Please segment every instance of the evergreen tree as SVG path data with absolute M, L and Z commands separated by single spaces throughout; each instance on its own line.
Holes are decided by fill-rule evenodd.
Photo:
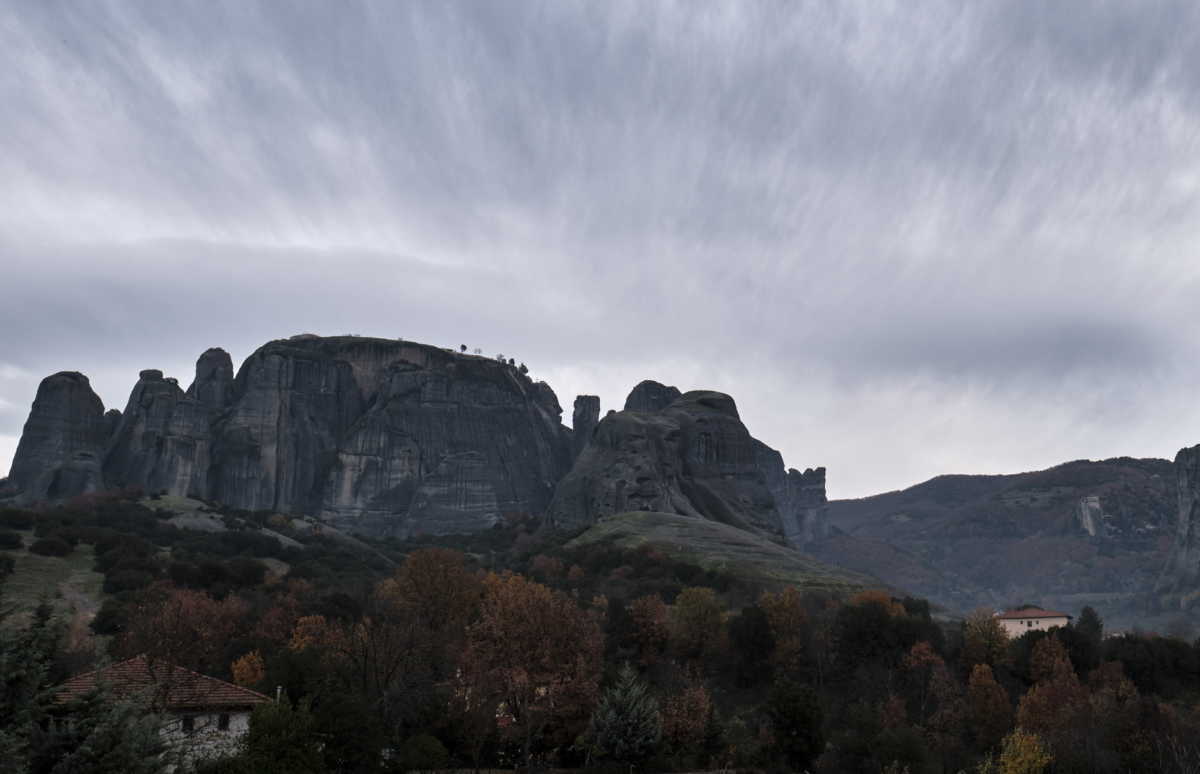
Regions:
M 59 624 L 53 619 L 51 606 L 44 602 L 35 609 L 29 624 L 20 628 L 12 628 L 8 620 L 14 611 L 5 605 L 0 596 L 0 760 L 5 762 L 6 770 L 21 774 L 30 770 L 34 731 L 43 714 L 50 669 L 60 632 Z
M 160 733 L 161 718 L 139 703 L 115 699 L 101 687 L 94 690 L 66 710 L 63 716 L 71 722 L 68 730 L 44 734 L 35 756 L 32 772 L 54 774 L 159 774 L 170 770 L 172 762 L 167 746 Z
M 769 696 L 766 708 L 766 713 L 772 724 L 778 752 L 786 764 L 794 770 L 803 771 L 821 754 L 824 747 L 824 738 L 821 730 L 823 718 L 817 696 L 810 686 L 803 684 L 792 678 L 785 678 L 776 683 Z
M 600 756 L 608 759 L 634 764 L 651 757 L 657 749 L 662 735 L 662 727 L 658 704 L 632 667 L 627 664 L 620 670 L 616 684 L 605 692 L 591 719 L 589 735 Z

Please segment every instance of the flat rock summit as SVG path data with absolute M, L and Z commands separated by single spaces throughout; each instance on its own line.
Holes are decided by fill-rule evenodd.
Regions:
M 634 387 L 621 411 L 600 418 L 600 400 L 580 395 L 574 402 L 573 429 L 562 424 L 562 408 L 553 390 L 511 363 L 413 342 L 353 336 L 321 337 L 306 334 L 269 342 L 250 355 L 235 374 L 229 353 L 213 348 L 199 356 L 193 381 L 186 390 L 159 370 L 142 370 L 123 411 L 107 411 L 83 374 L 63 371 L 42 380 L 0 496 L 25 504 L 62 499 L 107 488 L 138 487 L 147 492 L 196 497 L 238 509 L 308 514 L 362 534 L 407 536 L 481 531 L 513 513 L 534 514 L 562 528 L 584 527 L 607 516 L 642 509 L 725 523 L 800 547 L 825 533 L 825 469 L 788 470 L 779 453 L 749 435 L 730 396 L 708 391 L 686 392 L 648 380 Z

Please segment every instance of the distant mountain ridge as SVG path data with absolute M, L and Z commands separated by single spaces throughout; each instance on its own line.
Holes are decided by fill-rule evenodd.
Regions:
M 1103 461 L 1072 461 L 1046 470 L 1006 475 L 943 475 L 904 490 L 853 500 L 830 502 L 831 537 L 813 549 L 818 557 L 855 569 L 869 569 L 880 578 L 962 611 L 980 605 L 995 607 L 1027 600 L 1073 609 L 1093 602 L 1133 618 L 1145 605 L 1169 553 L 1178 516 L 1175 465 L 1164 459 L 1117 458 Z

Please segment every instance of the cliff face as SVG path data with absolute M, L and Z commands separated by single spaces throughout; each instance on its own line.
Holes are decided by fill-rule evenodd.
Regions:
M 561 424 L 562 410 L 552 390 L 503 362 L 399 340 L 304 335 L 268 343 L 248 357 L 236 375 L 227 352 L 210 348 L 197 361 L 194 381 L 186 391 L 157 369 L 142 370 L 123 412 L 105 410 L 83 375 L 55 374 L 42 382 L 3 494 L 29 503 L 112 487 L 139 487 L 148 492 L 204 498 L 233 508 L 317 515 L 343 529 L 386 536 L 487 530 L 509 511 L 545 515 L 560 526 L 588 525 L 603 516 L 633 510 L 664 512 L 717 521 L 803 546 L 824 534 L 824 471 L 787 471 L 779 453 L 749 435 L 730 396 L 714 392 L 688 392 L 647 380 L 632 390 L 623 410 L 600 420 L 599 398 L 585 395 L 575 399 L 572 431 Z
M 1174 540 L 1166 566 L 1159 582 L 1160 590 L 1194 591 L 1200 581 L 1200 445 L 1180 450 L 1175 459 L 1175 468 L 1178 504 L 1178 517 Z
M 819 497 L 814 497 L 817 475 L 810 473 L 809 490 L 798 483 L 805 474 L 786 471 L 780 454 L 752 437 L 741 421 L 733 399 L 719 392 L 697 391 L 680 395 L 674 388 L 643 381 L 628 398 L 625 411 L 613 413 L 601 420 L 570 472 L 559 485 L 548 511 L 549 520 L 558 527 L 571 528 L 592 524 L 601 518 L 629 511 L 662 512 L 721 522 L 803 546 L 809 509 L 820 512 L 824 504 L 824 476 L 821 470 Z M 663 405 L 671 395 L 679 396 Z M 819 529 L 811 524 L 807 532 Z
M 86 376 L 76 372 L 60 372 L 44 379 L 39 387 L 15 454 L 8 483 L 19 492 L 18 499 L 24 502 L 68 497 L 104 488 L 102 461 L 111 419 L 106 418 L 101 400 L 92 390 Z
M 10 483 L 26 502 L 110 486 L 137 485 L 149 491 L 204 497 L 234 508 L 317 514 L 351 529 L 382 534 L 471 531 L 490 527 L 507 511 L 542 512 L 571 461 L 570 434 L 560 423 L 561 409 L 552 391 L 500 362 L 406 342 L 364 338 L 303 336 L 269 343 L 249 357 L 235 378 L 228 354 L 211 349 L 198 360 L 195 381 L 186 392 L 156 369 L 142 372 L 122 416 L 105 419 L 102 405 L 81 375 L 59 374 L 44 381 L 14 462 Z

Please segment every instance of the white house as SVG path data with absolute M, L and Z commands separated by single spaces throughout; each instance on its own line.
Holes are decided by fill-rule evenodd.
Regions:
M 249 727 L 250 714 L 257 705 L 270 701 L 269 697 L 252 690 L 161 661 L 152 661 L 143 655 L 94 671 L 81 674 L 61 684 L 55 695 L 55 703 L 65 707 L 101 686 L 115 697 L 142 700 L 163 716 L 164 722 L 160 732 L 185 766 L 205 758 L 221 757 L 236 752 L 238 743 Z
M 1031 606 L 996 613 L 995 617 L 1011 638 L 1019 637 L 1027 631 L 1038 630 L 1048 630 L 1055 627 L 1066 627 L 1073 616 L 1067 614 Z

